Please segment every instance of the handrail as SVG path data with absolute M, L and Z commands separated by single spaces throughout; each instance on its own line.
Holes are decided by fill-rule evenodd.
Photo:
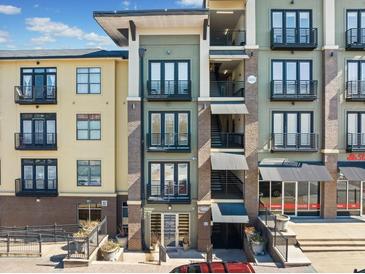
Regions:
M 182 99 L 191 97 L 191 80 L 148 80 L 147 83 L 147 94 L 149 98 L 182 98 Z
M 149 148 L 154 147 L 172 149 L 177 148 L 175 149 L 182 148 L 190 148 L 190 140 L 191 138 L 190 133 L 163 133 L 165 134 L 157 133 L 147 133 L 147 144 Z
M 298 151 L 303 150 L 318 150 L 318 133 L 271 133 L 271 148 L 273 151 L 290 150 Z
M 347 30 L 346 30 L 345 34 L 346 40 L 346 47 L 349 48 L 354 48 L 358 47 L 360 48 L 364 48 L 365 44 L 365 28 L 351 28 Z
M 56 103 L 57 101 L 57 87 L 53 85 L 48 85 L 46 86 L 15 86 L 14 89 L 14 97 L 15 103 Z
M 313 99 L 313 100 L 317 98 L 317 92 L 318 80 L 271 80 L 271 99 L 293 99 L 297 100 L 306 99 Z
M 317 47 L 318 41 L 318 28 L 271 28 L 271 48 L 279 47 L 288 48 L 286 47 L 302 48 L 300 47 L 309 48 L 313 48 Z
M 233 29 L 226 29 L 221 31 L 217 30 L 211 30 L 210 35 L 210 46 L 244 46 L 246 43 L 246 34 L 245 30 Z
M 210 81 L 210 96 L 213 97 L 244 97 L 245 93 L 245 81 L 220 80 L 222 81 Z

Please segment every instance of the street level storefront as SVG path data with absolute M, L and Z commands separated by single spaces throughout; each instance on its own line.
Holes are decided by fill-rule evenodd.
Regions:
M 365 216 L 365 162 L 355 161 L 348 161 L 344 162 L 338 162 L 339 170 L 339 177 L 337 181 L 337 216 Z
M 265 159 L 260 164 L 259 193 L 260 197 L 260 210 L 266 208 L 275 213 L 284 214 L 292 216 L 320 216 L 321 208 L 321 184 L 325 182 L 330 183 L 332 179 L 326 167 L 318 163 L 307 163 L 289 162 L 283 159 Z

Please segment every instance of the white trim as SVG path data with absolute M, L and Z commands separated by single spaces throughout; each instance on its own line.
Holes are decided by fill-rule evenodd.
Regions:
M 249 59 L 249 56 L 245 54 L 241 55 L 219 55 L 209 54 L 209 59 L 212 61 L 218 61 L 222 60 L 223 61 L 236 60 Z
M 128 101 L 141 101 L 141 97 L 131 97 L 129 96 L 125 99 Z
M 210 97 L 200 96 L 202 97 L 198 97 L 198 101 L 201 102 L 209 102 L 213 101 L 226 102 L 224 101 L 230 102 L 235 101 L 242 102 L 244 105 L 244 97 Z
M 64 193 L 59 193 L 59 197 L 93 197 L 101 197 L 99 198 L 108 197 L 116 197 L 117 195 L 117 193 L 72 193 L 62 192 Z
M 227 149 L 215 148 L 211 148 L 211 152 L 213 153 L 217 152 L 215 153 L 223 152 L 221 153 L 225 152 L 229 153 L 232 152 L 230 153 L 235 152 L 242 152 L 246 151 L 242 148 L 243 149 Z
M 127 205 L 141 205 L 142 203 L 142 201 L 139 201 L 127 200 Z

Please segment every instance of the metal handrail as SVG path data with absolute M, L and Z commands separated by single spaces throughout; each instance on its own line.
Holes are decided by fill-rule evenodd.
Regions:
M 15 147 L 16 149 L 47 148 L 56 148 L 57 146 L 57 133 L 45 133 L 47 132 L 40 133 L 36 133 L 32 132 L 34 133 L 15 133 L 14 137 L 15 141 Z
M 348 149 L 353 150 L 359 149 L 364 150 L 365 148 L 365 133 L 347 133 L 347 145 Z
M 365 45 L 365 28 L 351 28 L 347 30 L 346 30 L 345 34 L 346 40 L 346 44 L 347 48 L 354 46 L 355 47 L 360 46 L 362 49 Z
M 214 135 L 218 135 L 221 141 L 221 144 L 213 144 L 212 142 L 212 147 L 215 148 L 244 148 L 244 134 L 242 133 L 224 132 L 220 132 L 218 133 L 213 133 L 212 136 Z
M 271 99 L 304 99 L 308 98 L 313 99 L 317 98 L 317 94 L 318 80 L 271 80 Z
M 210 81 L 210 96 L 213 97 L 244 97 L 245 93 L 245 81 Z
M 318 150 L 318 134 L 314 133 L 271 133 L 271 148 L 273 151 L 278 150 Z
M 28 180 L 21 178 L 19 178 L 15 180 L 15 192 L 17 195 L 22 194 L 27 195 L 25 194 L 32 195 L 38 195 L 43 196 L 52 195 L 50 196 L 58 195 L 58 180 L 56 179 L 33 180 Z M 25 185 L 28 181 L 33 183 L 32 184 L 33 188 L 26 188 L 24 187 Z M 41 182 L 44 187 L 45 188 L 37 188 L 37 183 L 39 183 Z M 52 186 L 54 187 L 49 187 Z
M 246 43 L 246 34 L 245 30 L 230 29 L 226 29 L 221 31 L 215 30 L 216 31 L 211 30 L 210 35 L 210 46 L 244 46 Z
M 301 47 L 305 46 L 316 47 L 318 42 L 318 28 L 271 28 L 271 46 L 281 46 L 285 47 L 288 46 Z
M 148 96 L 151 97 L 179 97 L 184 98 L 191 97 L 191 80 L 148 80 L 147 83 L 147 88 Z
M 351 80 L 353 81 L 347 81 L 346 84 L 346 99 L 355 99 L 353 100 L 360 99 L 365 99 L 365 81 L 363 80 L 355 80 L 357 81 Z
M 163 134 L 159 133 L 147 133 L 147 143 L 148 147 L 155 147 L 169 149 L 190 148 L 190 133 L 167 133 Z
M 30 103 L 35 102 L 42 103 L 56 103 L 57 99 L 57 87 L 53 85 L 49 85 L 45 86 L 15 86 L 14 89 L 14 99 L 16 103 Z
M 151 199 L 155 198 L 163 200 L 183 200 L 190 199 L 190 189 L 191 187 L 189 182 L 187 182 L 183 185 L 175 182 L 173 184 L 167 185 L 153 185 L 150 183 L 147 184 L 148 197 Z M 181 191 L 182 188 L 186 189 L 185 190 L 182 194 Z

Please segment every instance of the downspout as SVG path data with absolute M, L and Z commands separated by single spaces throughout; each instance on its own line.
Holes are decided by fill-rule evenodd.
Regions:
M 145 236 L 144 206 L 145 204 L 145 172 L 144 167 L 145 169 L 144 161 L 145 157 L 144 152 L 145 147 L 144 126 L 144 56 L 146 49 L 144 48 L 139 48 L 140 66 L 140 97 L 141 103 L 140 108 L 141 126 L 141 150 L 140 154 L 141 162 L 140 164 L 141 168 L 141 180 L 140 184 L 141 198 L 141 217 L 142 215 L 141 224 L 142 249 L 144 250 L 146 249 Z

